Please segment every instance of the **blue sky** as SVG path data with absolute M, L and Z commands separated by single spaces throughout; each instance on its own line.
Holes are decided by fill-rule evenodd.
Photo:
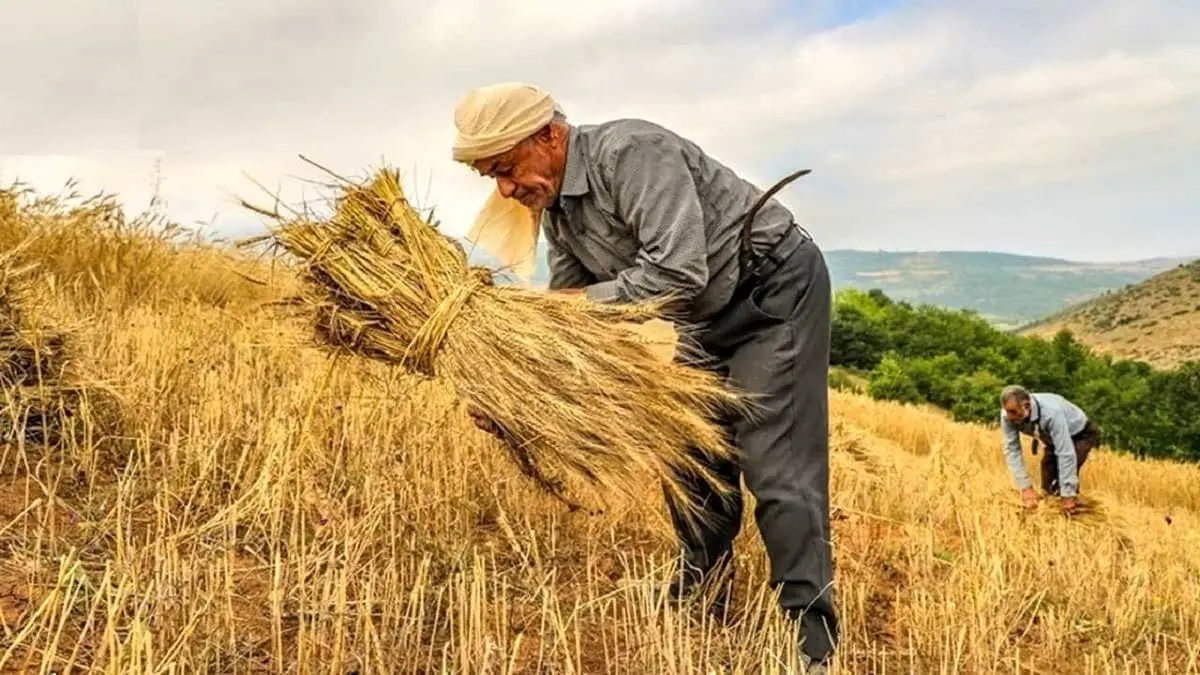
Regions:
M 794 14 L 803 15 L 805 11 L 816 5 L 830 5 L 825 9 L 831 25 L 845 25 L 872 18 L 891 9 L 903 4 L 900 0 L 842 0 L 841 2 L 823 3 L 802 2 L 798 0 L 792 0 L 789 4 L 790 11 Z
M 296 158 L 301 152 L 346 173 L 359 174 L 384 159 L 410 172 L 422 202 L 435 203 L 449 230 L 463 232 L 491 186 L 449 160 L 453 105 L 468 88 L 497 80 L 524 79 L 550 89 L 577 124 L 631 115 L 655 120 L 691 138 L 762 186 L 802 165 L 814 170 L 781 196 L 826 248 L 995 250 L 1093 260 L 1200 254 L 1200 80 L 1200 4 L 1161 0 L 955 2 L 724 0 L 615 0 L 605 5 L 563 0 L 444 0 L 434 3 L 405 0 L 241 0 L 235 13 L 219 2 L 80 0 L 64 12 L 61 3 L 5 3 L 0 19 L 26 28 L 5 38 L 23 66 L 9 71 L 6 91 L 16 92 L 0 110 L 0 174 L 51 191 L 72 175 L 88 190 L 114 190 L 136 211 L 146 205 L 157 160 L 168 211 L 186 224 L 202 221 L 220 236 L 246 234 L 262 226 L 233 202 L 233 195 L 259 195 L 246 174 L 296 200 L 313 172 Z

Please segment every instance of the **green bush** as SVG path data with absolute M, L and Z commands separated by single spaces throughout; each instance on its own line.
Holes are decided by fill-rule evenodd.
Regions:
M 830 387 L 836 390 L 857 393 L 864 393 L 863 389 L 856 380 L 854 376 L 843 367 L 834 367 L 830 369 L 828 380 Z
M 1018 383 L 1034 391 L 1054 392 L 1066 396 L 1082 407 L 1101 428 L 1105 447 L 1155 456 L 1200 462 L 1200 362 L 1191 362 L 1171 371 L 1154 371 L 1148 364 L 1098 355 L 1076 341 L 1068 331 L 1062 331 L 1050 340 L 1019 336 L 997 330 L 974 313 L 892 301 L 880 292 L 846 289 L 837 293 L 833 325 L 831 365 L 867 373 L 867 394 L 875 398 L 911 403 L 928 403 L 947 409 L 956 420 L 996 423 L 1000 415 L 999 392 L 1006 383 Z

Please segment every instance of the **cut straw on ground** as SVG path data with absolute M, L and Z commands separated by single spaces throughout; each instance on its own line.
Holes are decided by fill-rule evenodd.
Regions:
M 693 521 L 702 511 L 683 500 L 685 475 L 708 481 L 721 496 L 730 492 L 707 468 L 715 461 L 731 458 L 733 451 L 716 418 L 748 411 L 747 402 L 709 370 L 665 360 L 627 328 L 629 323 L 662 318 L 665 304 L 606 305 L 519 288 L 493 286 L 488 269 L 470 267 L 462 248 L 423 219 L 406 198 L 397 172 L 384 167 L 362 184 L 339 178 L 330 188 L 331 216 L 319 218 L 309 206 L 287 211 L 243 205 L 269 217 L 274 243 L 300 261 L 306 288 L 297 302 L 309 310 L 321 343 L 402 367 L 412 372 L 449 381 L 468 405 L 491 421 L 523 470 L 560 495 L 564 479 L 597 488 L 600 496 L 636 494 L 648 477 L 664 481 L 669 495 Z

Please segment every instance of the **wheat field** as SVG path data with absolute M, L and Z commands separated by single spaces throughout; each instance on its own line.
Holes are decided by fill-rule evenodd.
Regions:
M 33 263 L 21 309 L 26 337 L 62 331 L 74 379 L 110 406 L 84 401 L 64 426 L 62 443 L 53 447 L 16 434 L 0 448 L 0 672 L 124 673 L 789 673 L 795 642 L 764 584 L 768 565 L 748 507 L 738 551 L 733 615 L 721 623 L 701 612 L 666 608 L 655 592 L 671 571 L 674 550 L 657 484 L 589 511 L 570 511 L 529 484 L 490 438 L 475 429 L 450 390 L 364 361 L 330 357 L 313 346 L 303 324 L 265 303 L 288 292 L 287 272 L 122 216 L 115 202 L 48 199 L 22 206 L 13 191 L 0 194 L 0 246 L 22 263 Z M 1083 469 L 1083 514 L 1068 521 L 1048 502 L 1025 514 L 1006 475 L 996 430 L 950 422 L 938 412 L 832 393 L 832 469 L 837 597 L 844 627 L 837 663 L 845 673 L 1200 673 L 1200 469 L 1097 451 Z M 6 413 L 18 410 L 12 390 L 6 392 Z

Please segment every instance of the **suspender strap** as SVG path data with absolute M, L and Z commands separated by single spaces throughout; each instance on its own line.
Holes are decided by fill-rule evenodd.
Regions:
M 1034 404 L 1038 406 L 1038 419 L 1034 423 L 1035 433 L 1032 445 L 1032 454 L 1037 455 L 1040 440 L 1045 434 L 1041 423 L 1042 421 L 1042 412 L 1040 402 L 1037 401 L 1035 396 L 1031 395 L 1030 397 Z

